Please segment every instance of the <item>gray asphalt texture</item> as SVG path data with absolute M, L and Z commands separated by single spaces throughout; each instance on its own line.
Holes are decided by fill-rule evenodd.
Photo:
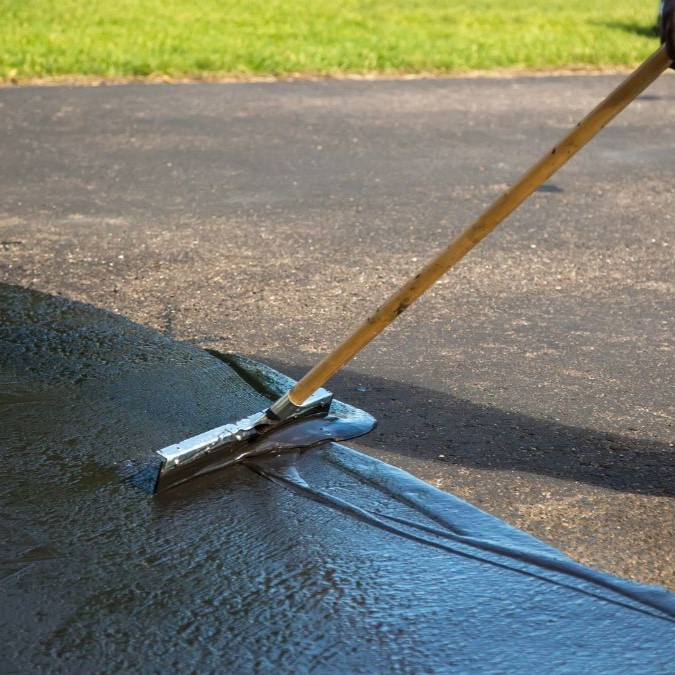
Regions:
M 95 88 L 0 88 L 0 281 L 77 299 L 120 313 L 181 341 L 251 356 L 297 378 L 466 225 L 620 81 L 620 75 L 541 78 L 104 86 Z M 402 468 L 550 542 L 583 563 L 630 578 L 675 588 L 674 430 L 674 340 L 675 159 L 673 142 L 675 79 L 669 72 L 329 385 L 338 397 L 377 416 L 378 429 L 350 445 Z

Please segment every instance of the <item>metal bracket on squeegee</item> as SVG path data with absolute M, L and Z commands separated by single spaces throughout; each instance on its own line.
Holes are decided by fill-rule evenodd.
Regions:
M 300 405 L 294 404 L 286 393 L 266 411 L 258 413 L 233 423 L 223 425 L 171 445 L 157 451 L 162 460 L 155 491 L 159 491 L 167 486 L 182 482 L 181 469 L 185 466 L 190 465 L 190 474 L 193 474 L 199 465 L 209 463 L 211 454 L 218 450 L 219 464 L 227 464 L 237 462 L 247 454 L 245 442 L 256 438 L 267 428 L 310 417 L 324 417 L 329 413 L 333 395 L 321 387 Z M 231 452 L 228 457 L 228 446 Z

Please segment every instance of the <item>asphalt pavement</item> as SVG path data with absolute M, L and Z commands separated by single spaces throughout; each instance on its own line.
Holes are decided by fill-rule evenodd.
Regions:
M 617 84 L 621 76 L 562 76 L 501 79 L 461 79 L 3 88 L 0 97 L 0 281 L 88 302 L 124 315 L 180 341 L 251 356 L 297 378 L 469 222 Z M 340 398 L 377 416 L 379 428 L 351 446 L 402 468 L 546 540 L 582 562 L 630 578 L 675 588 L 674 334 L 675 166 L 673 139 L 675 77 L 669 72 L 329 385 Z

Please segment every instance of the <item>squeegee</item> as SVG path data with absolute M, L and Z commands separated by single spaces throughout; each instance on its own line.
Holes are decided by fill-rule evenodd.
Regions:
M 331 429 L 331 394 L 321 387 L 339 370 L 401 314 L 442 276 L 491 232 L 652 83 L 669 67 L 671 61 L 663 45 L 631 74 L 554 147 L 548 152 L 442 251 L 363 322 L 359 327 L 266 410 L 239 421 L 213 429 L 158 451 L 162 462 L 155 488 L 156 493 L 198 475 L 244 460 L 248 457 L 274 451 L 277 447 L 270 439 L 279 430 L 289 426 L 306 424 L 311 420 L 326 420 L 325 424 L 317 430 L 315 422 L 311 436 L 311 445 L 318 438 L 341 440 L 365 433 L 363 429 L 337 436 Z M 303 446 L 299 433 L 295 433 L 296 447 Z

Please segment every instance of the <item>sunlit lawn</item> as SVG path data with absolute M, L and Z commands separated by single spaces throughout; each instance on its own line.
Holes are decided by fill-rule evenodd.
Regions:
M 0 0 L 0 80 L 74 74 L 119 77 L 165 74 L 171 76 L 234 75 L 307 73 L 311 74 L 445 72 L 498 68 L 552 68 L 579 65 L 600 66 L 629 65 L 639 62 L 658 45 L 650 29 L 655 21 L 657 1 L 631 0 L 571 0 L 536 3 L 531 0 L 475 0 L 471 3 L 457 0 L 343 0 L 333 3 L 322 0 L 96 0 Z

